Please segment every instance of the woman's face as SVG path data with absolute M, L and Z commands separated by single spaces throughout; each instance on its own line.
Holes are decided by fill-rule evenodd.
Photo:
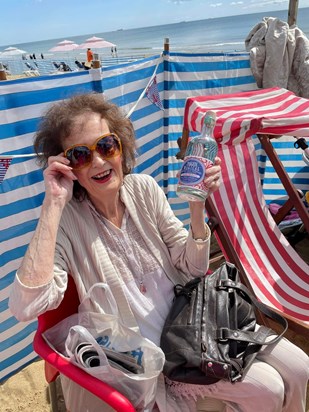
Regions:
M 79 170 L 73 170 L 80 184 L 87 192 L 91 200 L 95 203 L 99 203 L 114 199 L 117 195 L 123 180 L 122 159 L 122 155 L 105 160 L 101 157 L 97 151 L 93 151 L 92 156 L 92 163 Z M 84 115 L 77 118 L 71 135 L 64 141 L 63 148 L 64 150 L 73 145 L 80 144 L 93 145 L 99 137 L 110 132 L 107 122 L 97 114 L 93 113 Z

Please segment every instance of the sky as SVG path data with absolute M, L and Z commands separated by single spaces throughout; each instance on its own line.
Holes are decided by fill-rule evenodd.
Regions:
M 110 32 L 115 30 L 137 28 L 188 21 L 228 16 L 280 10 L 288 10 L 290 0 L 1 0 L 0 14 L 0 45 L 13 45 L 24 43 L 57 38 L 64 38 L 92 33 Z M 309 0 L 299 0 L 299 14 L 302 7 L 309 7 Z

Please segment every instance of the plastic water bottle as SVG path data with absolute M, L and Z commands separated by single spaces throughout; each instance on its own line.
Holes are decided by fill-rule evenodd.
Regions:
M 208 195 L 208 188 L 204 181 L 208 169 L 213 166 L 214 160 L 218 151 L 217 143 L 213 136 L 213 131 L 216 120 L 216 114 L 212 111 L 208 111 L 205 115 L 201 134 L 191 139 L 188 144 L 180 174 L 177 190 L 178 197 L 188 201 L 205 201 Z

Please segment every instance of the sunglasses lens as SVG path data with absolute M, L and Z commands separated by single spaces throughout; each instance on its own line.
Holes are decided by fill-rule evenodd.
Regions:
M 74 169 L 80 169 L 85 166 L 91 163 L 92 159 L 92 150 L 96 150 L 102 158 L 107 159 L 112 158 L 121 154 L 121 144 L 116 135 L 111 134 L 103 137 L 97 141 L 96 145 L 91 147 L 83 146 L 74 146 L 68 149 L 65 154 L 66 158 L 70 161 L 70 166 Z
M 70 160 L 71 167 L 77 169 L 81 168 L 91 162 L 91 152 L 89 148 L 85 146 L 78 146 L 80 147 L 75 147 L 67 151 L 66 157 Z
M 97 143 L 96 149 L 99 154 L 104 158 L 108 159 L 116 156 L 120 154 L 121 152 L 121 148 L 120 143 L 116 137 L 112 135 L 111 135 L 103 137 L 101 140 L 100 139 Z

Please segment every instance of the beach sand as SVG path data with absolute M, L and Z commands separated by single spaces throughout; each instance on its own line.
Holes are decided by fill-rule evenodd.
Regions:
M 18 373 L 14 375 L 0 385 L 0 412 L 17 412 L 21 411 L 28 412 L 50 412 L 51 408 L 50 407 L 48 391 L 48 385 L 45 380 L 44 371 L 44 362 L 40 360 L 35 362 L 28 366 Z

